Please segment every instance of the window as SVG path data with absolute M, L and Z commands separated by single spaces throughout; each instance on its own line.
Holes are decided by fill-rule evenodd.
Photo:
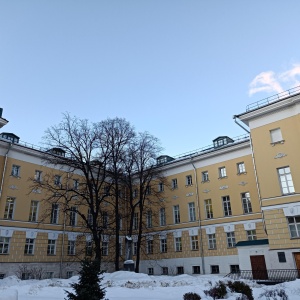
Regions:
M 209 219 L 213 218 L 213 213 L 212 200 L 210 199 L 206 199 L 208 200 L 204 200 L 205 208 L 206 218 Z
M 177 275 L 184 274 L 184 267 L 182 266 L 178 266 L 177 269 Z
M 241 196 L 243 208 L 244 214 L 247 214 L 252 213 L 252 206 L 251 204 L 250 193 L 248 192 L 244 193 L 242 193 Z
M 54 272 L 45 272 L 45 274 L 44 278 L 47 279 L 53 279 L 54 275 Z
M 167 253 L 167 239 L 160 239 L 160 251 L 163 253 Z
M 93 246 L 92 241 L 86 241 L 86 250 L 85 248 L 86 252 L 86 256 L 92 256 L 92 254 Z
M 13 165 L 12 168 L 11 176 L 18 177 L 20 177 L 20 166 L 16 165 Z
M 186 176 L 186 185 L 189 186 L 187 185 L 192 185 L 192 177 L 193 176 L 190 175 Z
M 278 261 L 281 263 L 285 263 L 286 261 L 286 259 L 285 252 L 280 252 L 276 253 L 278 254 Z
M 135 189 L 133 191 L 133 197 L 134 199 L 138 197 L 138 191 L 139 190 Z
M 227 244 L 228 248 L 234 248 L 236 243 L 235 238 L 235 233 L 233 232 L 228 232 L 227 235 Z
M 29 255 L 33 255 L 34 253 L 34 245 L 35 239 L 26 238 L 25 246 L 24 250 L 24 254 Z
M 133 242 L 133 255 L 137 255 L 137 242 Z
M 175 179 L 172 179 L 172 184 L 171 182 L 172 186 L 172 189 L 177 189 L 178 187 L 178 185 L 177 178 L 173 178 Z
M 239 265 L 230 265 L 230 272 L 233 273 L 240 273 L 240 270 Z
M 299 238 L 300 236 L 300 216 L 297 216 L 293 217 L 288 217 L 287 219 L 291 237 L 294 238 Z
M 108 225 L 108 214 L 105 210 L 102 214 L 102 225 L 104 229 L 107 229 Z
M 153 275 L 154 274 L 154 270 L 151 266 L 151 268 L 148 268 L 148 275 Z
M 37 222 L 38 208 L 39 202 L 37 201 L 32 200 L 31 203 L 29 217 L 29 221 L 32 222 Z
M 166 224 L 166 217 L 165 208 L 160 208 L 159 214 L 160 226 L 165 226 Z
M 48 240 L 47 254 L 50 255 L 55 255 L 56 253 L 56 240 Z
M 178 252 L 182 251 L 182 244 L 181 237 L 176 237 L 175 240 L 175 251 Z
M 173 206 L 173 207 L 174 223 L 177 224 L 181 223 L 180 222 L 180 216 L 179 205 L 177 205 Z
M 208 249 L 214 249 L 218 248 L 216 246 L 216 238 L 215 234 L 210 234 L 206 235 L 208 236 Z
M 21 280 L 27 280 L 32 279 L 32 273 L 30 272 L 22 272 L 21 276 Z
M 193 271 L 193 274 L 200 274 L 200 266 L 194 266 L 192 267 Z
M 75 255 L 75 241 L 68 241 L 68 255 Z
M 291 174 L 290 169 L 290 167 L 285 167 L 277 169 L 280 183 L 281 184 L 281 188 L 282 194 L 285 194 L 294 193 L 295 191 Z
M 93 216 L 91 212 L 91 211 L 90 207 L 88 210 L 87 219 L 88 224 L 91 225 L 93 224 Z
M 7 197 L 5 208 L 4 215 L 4 219 L 13 219 L 14 209 L 15 202 L 15 198 L 11 197 Z
M 79 186 L 79 180 L 75 179 L 73 181 L 73 188 L 74 190 L 78 190 Z
M 226 172 L 226 168 L 224 167 L 220 167 L 219 170 L 219 178 L 223 178 L 227 177 Z
M 197 250 L 199 249 L 198 240 L 198 236 L 192 236 L 190 237 L 191 243 L 191 250 Z
M 210 180 L 209 179 L 208 171 L 204 171 L 203 173 L 202 171 L 202 182 L 206 182 Z
M 147 219 L 146 217 L 147 223 L 147 228 L 152 228 L 152 212 L 153 211 L 149 210 L 147 212 Z
M 104 242 L 103 240 L 102 245 L 102 255 L 104 256 L 108 256 L 108 242 Z
M 271 143 L 278 143 L 282 141 L 283 141 L 281 130 L 280 128 L 275 128 L 277 129 L 270 130 Z
M 219 265 L 211 265 L 211 274 L 219 274 Z
M 54 178 L 54 185 L 61 185 L 61 176 L 57 175 L 55 175 Z
M 191 222 L 196 220 L 195 206 L 194 202 L 192 202 L 188 204 L 189 212 L 189 221 L 191 221 Z
M 59 214 L 59 208 L 58 204 L 52 204 L 51 216 L 50 223 L 53 224 L 58 224 Z
M 148 254 L 153 254 L 153 240 L 147 240 L 147 245 L 146 243 L 147 247 L 146 249 L 147 253 Z
M 34 180 L 38 182 L 41 182 L 42 180 L 42 171 L 38 170 L 35 170 Z
M 232 214 L 230 201 L 230 197 L 228 196 L 224 196 L 223 198 L 222 196 L 223 208 L 224 212 L 224 216 L 231 216 Z
M 241 163 L 237 163 L 237 174 L 241 174 L 246 173 L 245 166 L 244 162 L 239 162 Z
M 121 214 L 118 214 L 119 229 L 122 230 L 123 226 L 123 219 Z
M 137 212 L 134 213 L 133 222 L 133 229 L 136 230 L 138 229 L 139 217 Z
M 256 231 L 257 230 L 248 230 L 247 233 L 247 239 L 250 240 L 257 240 Z
M 73 271 L 67 271 L 66 274 L 67 279 L 72 277 L 73 275 Z
M 149 186 L 147 186 L 145 192 L 146 195 L 151 195 L 151 187 Z
M 72 226 L 76 226 L 77 216 L 77 207 L 72 207 L 70 208 L 69 217 L 69 225 Z
M 162 267 L 162 275 L 168 275 L 168 267 Z
M 164 185 L 161 181 L 158 185 L 158 190 L 159 192 L 163 192 L 164 190 Z
M 119 246 L 119 255 L 122 256 L 123 252 L 123 248 L 122 241 L 120 241 Z
M 0 237 L 0 254 L 7 254 L 9 253 L 9 249 L 10 239 L 9 237 Z

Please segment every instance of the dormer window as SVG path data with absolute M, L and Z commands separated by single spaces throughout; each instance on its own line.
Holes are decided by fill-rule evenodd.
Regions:
M 20 139 L 19 137 L 12 133 L 8 133 L 4 132 L 5 133 L 1 133 L 0 136 L 1 138 L 6 140 L 12 143 L 19 143 L 19 139 Z
M 213 141 L 214 148 L 216 148 L 224 146 L 230 143 L 232 143 L 235 141 L 233 140 L 227 136 L 221 136 L 219 137 L 214 140 Z
M 65 151 L 63 149 L 59 148 L 53 148 L 47 151 L 55 155 L 65 157 Z

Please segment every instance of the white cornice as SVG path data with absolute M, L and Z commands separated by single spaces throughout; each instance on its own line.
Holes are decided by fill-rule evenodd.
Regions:
M 237 117 L 248 126 L 249 126 L 249 122 L 254 119 L 256 119 L 265 115 L 273 113 L 277 111 L 283 110 L 294 105 L 298 104 L 300 101 L 300 94 L 296 94 L 298 95 L 291 96 L 287 98 L 271 103 L 270 104 L 242 114 L 238 115 Z

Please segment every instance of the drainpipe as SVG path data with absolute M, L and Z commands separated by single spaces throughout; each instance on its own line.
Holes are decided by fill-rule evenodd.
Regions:
M 253 147 L 251 132 L 239 123 L 238 123 L 236 119 L 237 117 L 235 114 L 233 117 L 235 123 L 250 135 L 250 143 L 252 159 L 253 164 L 257 190 L 259 199 L 260 206 L 263 223 L 263 228 L 266 234 L 267 234 L 266 226 L 265 222 L 264 213 L 262 209 L 262 200 L 260 190 L 259 182 L 257 172 Z
M 200 232 L 200 255 L 202 263 L 203 274 L 205 274 L 205 264 L 204 255 L 203 242 L 203 238 L 201 222 L 200 207 L 200 202 L 198 190 L 198 180 L 197 175 L 196 168 L 192 160 L 194 158 L 190 157 L 190 161 L 193 167 L 194 171 L 195 181 L 196 185 L 195 190 L 196 188 L 196 195 L 198 214 L 198 225 Z
M 66 223 L 66 211 L 64 208 L 63 228 L 63 232 L 62 241 L 61 251 L 60 264 L 60 270 L 59 275 L 61 279 L 62 277 L 63 262 L 64 252 L 65 239 Z M 70 175 L 68 171 L 67 176 L 67 184 L 66 188 L 68 192 L 69 177 Z
M 4 164 L 2 175 L 0 190 L 0 200 L 2 196 L 2 191 L 4 180 L 5 173 L 7 164 L 8 154 L 12 146 L 12 143 L 9 143 L 9 145 L 7 151 L 5 155 L 5 159 Z

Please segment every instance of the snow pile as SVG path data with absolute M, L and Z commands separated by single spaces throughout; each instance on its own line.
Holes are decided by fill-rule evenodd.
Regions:
M 170 276 L 151 276 L 144 274 L 139 274 L 132 272 L 119 271 L 119 272 L 103 274 L 103 279 L 102 283 L 107 292 L 106 298 L 110 300 L 182 300 L 185 293 L 192 292 L 199 294 L 203 300 L 211 300 L 211 298 L 205 295 L 204 291 L 207 290 L 219 280 L 228 281 L 228 279 L 213 275 L 204 275 L 192 276 L 188 275 Z M 23 281 L 14 276 L 0 280 L 0 300 L 63 300 L 66 296 L 65 290 L 72 291 L 70 284 L 78 281 L 78 275 L 68 279 L 29 280 Z M 267 286 L 259 285 L 254 282 L 249 281 L 245 282 L 250 285 L 253 291 L 254 299 L 261 300 L 276 299 L 283 299 L 276 296 L 283 292 L 288 296 L 288 300 L 300 300 L 300 279 L 294 281 L 272 286 Z M 228 293 L 227 300 L 235 300 L 239 294 Z M 270 295 L 275 296 L 270 299 Z

